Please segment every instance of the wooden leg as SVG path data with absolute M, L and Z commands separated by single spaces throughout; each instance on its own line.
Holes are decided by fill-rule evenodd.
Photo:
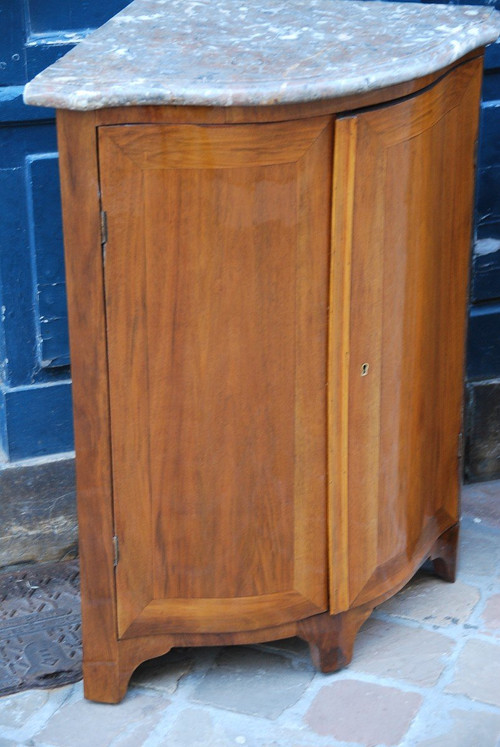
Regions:
M 437 576 L 449 582 L 454 582 L 456 578 L 457 559 L 459 532 L 459 526 L 457 523 L 440 536 L 434 545 L 431 551 L 430 558 L 433 564 L 433 569 Z
M 126 693 L 129 680 L 133 670 L 126 673 L 122 672 L 117 662 L 92 662 L 83 664 L 84 696 L 89 700 L 104 703 L 117 703 L 121 701 Z
M 316 616 L 300 623 L 297 635 L 308 642 L 313 663 L 319 670 L 326 673 L 336 671 L 344 667 L 351 661 L 356 634 L 363 623 L 372 612 L 373 605 L 356 608 L 331 616 L 327 614 Z
M 84 696 L 89 700 L 98 702 L 114 704 L 120 702 L 126 694 L 130 678 L 137 667 L 145 661 L 166 654 L 172 647 L 172 640 L 159 636 L 154 636 L 149 639 L 131 639 L 119 642 L 115 650 L 116 654 L 116 661 L 94 662 L 83 662 Z

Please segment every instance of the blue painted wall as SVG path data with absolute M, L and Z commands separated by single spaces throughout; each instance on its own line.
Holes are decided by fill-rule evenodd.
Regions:
M 21 96 L 24 83 L 68 50 L 91 29 L 98 26 L 127 4 L 128 0 L 13 0 L 0 0 L 0 425 L 0 452 L 4 459 L 15 460 L 65 451 L 73 449 L 70 377 L 57 160 L 57 149 L 53 111 L 23 106 Z M 471 287 L 472 300 L 467 371 L 471 386 L 486 379 L 500 379 L 500 44 L 495 44 L 487 50 L 481 119 L 473 271 Z M 500 7 L 500 0 L 474 3 Z
M 29 0 L 1 0 L 0 5 L 0 458 L 14 460 L 51 454 L 71 450 L 73 446 L 70 373 L 56 136 L 53 110 L 23 106 L 22 89 L 27 81 L 66 52 L 91 29 L 100 25 L 126 5 L 128 0 Z
M 471 287 L 471 306 L 467 374 L 470 381 L 500 377 L 500 44 L 489 47 L 486 54 L 480 127 L 480 136 L 478 154 L 478 170 L 475 237 L 473 256 L 473 269 Z

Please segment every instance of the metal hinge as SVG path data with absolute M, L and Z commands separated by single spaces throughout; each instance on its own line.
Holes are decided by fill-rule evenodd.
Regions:
M 113 567 L 117 567 L 119 560 L 119 544 L 117 535 L 114 535 L 113 538 L 114 559 L 113 563 Z
M 458 436 L 458 455 L 459 459 L 462 459 L 463 455 L 463 434 L 461 431 Z
M 100 215 L 101 227 L 101 244 L 104 249 L 108 239 L 107 214 L 105 211 L 101 211 Z

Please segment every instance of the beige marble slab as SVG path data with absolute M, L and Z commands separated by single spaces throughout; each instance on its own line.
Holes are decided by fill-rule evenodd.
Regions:
M 210 105 L 222 106 L 304 102 L 365 92 L 417 78 L 440 70 L 472 50 L 495 40 L 500 35 L 500 12 L 485 7 L 344 0 L 190 0 L 136 0 L 25 87 L 25 103 L 29 104 L 79 110 L 143 104 Z

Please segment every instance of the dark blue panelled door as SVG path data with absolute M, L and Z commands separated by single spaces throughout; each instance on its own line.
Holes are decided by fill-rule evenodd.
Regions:
M 473 269 L 471 291 L 472 306 L 470 324 L 468 374 L 470 380 L 485 379 L 500 376 L 500 43 L 488 47 L 486 52 L 480 127 L 476 212 L 476 230 L 473 255 Z
M 23 85 L 32 77 L 67 51 L 90 30 L 100 25 L 126 5 L 129 0 L 36 0 L 0 0 L 0 449 L 3 459 L 14 460 L 67 451 L 73 448 L 69 359 L 56 135 L 53 110 L 24 107 L 22 101 Z
M 485 71 L 481 112 L 476 209 L 476 220 L 471 289 L 471 304 L 467 369 L 466 475 L 470 480 L 500 478 L 500 46 L 498 42 L 487 49 L 485 59 Z M 500 10 L 500 0 L 496 0 L 495 6 Z

